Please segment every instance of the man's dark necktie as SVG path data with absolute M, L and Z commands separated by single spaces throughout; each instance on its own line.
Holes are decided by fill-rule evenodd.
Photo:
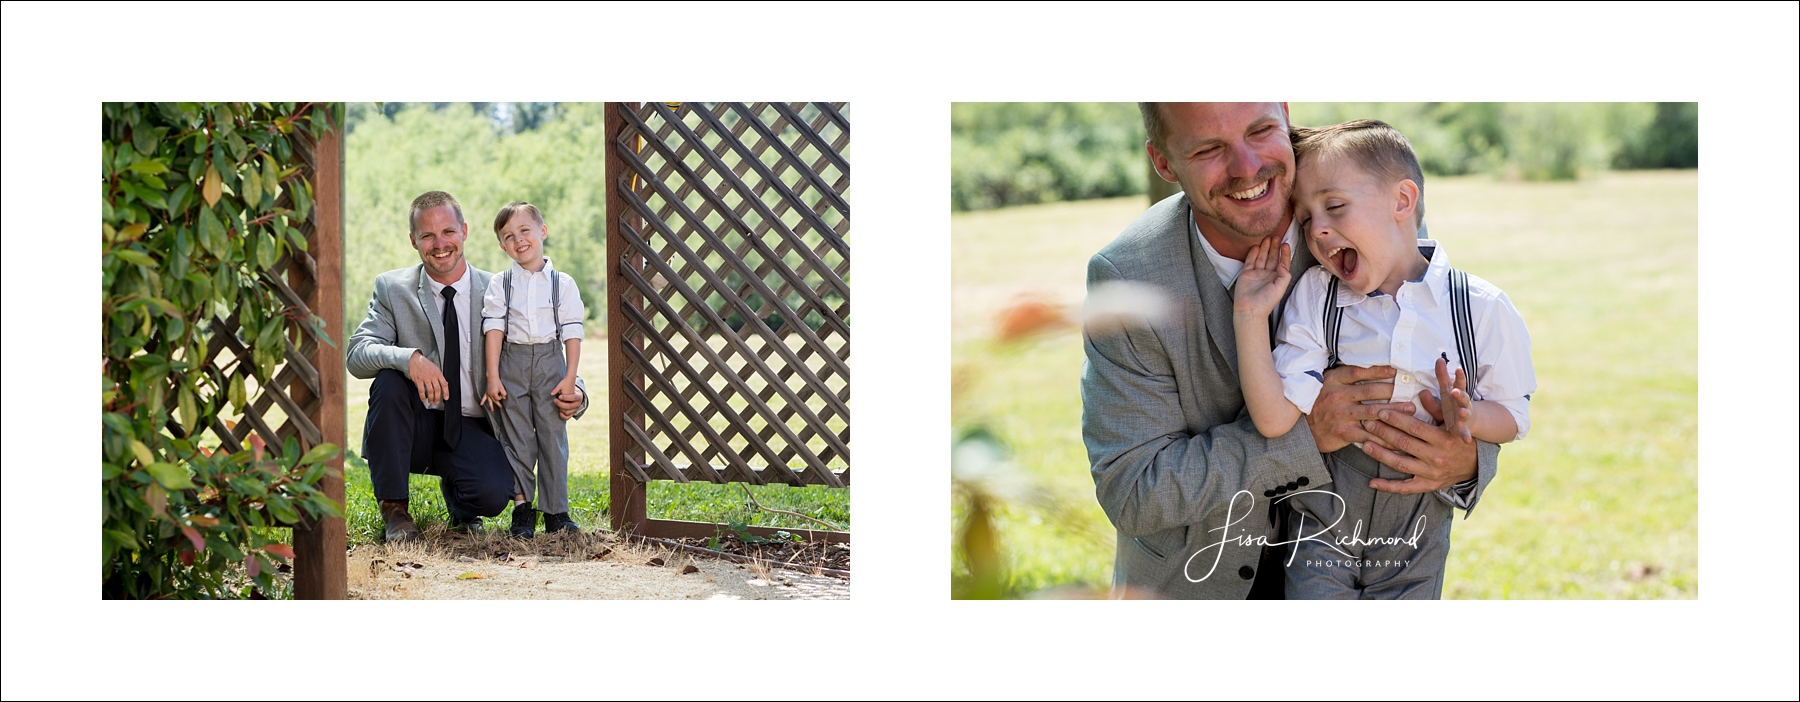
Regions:
M 454 450 L 458 444 L 461 428 L 461 381 L 460 377 L 461 355 L 461 343 L 458 316 L 454 302 L 456 291 L 453 287 L 445 286 L 442 292 L 445 303 L 443 309 L 443 321 L 445 345 L 443 370 L 448 386 L 448 396 L 442 404 L 445 414 L 445 421 L 442 437 L 447 446 Z

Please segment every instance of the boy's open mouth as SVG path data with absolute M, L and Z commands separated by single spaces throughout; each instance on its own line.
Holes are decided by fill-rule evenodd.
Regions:
M 1352 248 L 1346 246 L 1337 248 L 1327 253 L 1327 258 L 1335 269 L 1339 278 L 1346 280 L 1352 279 L 1359 265 L 1357 252 Z

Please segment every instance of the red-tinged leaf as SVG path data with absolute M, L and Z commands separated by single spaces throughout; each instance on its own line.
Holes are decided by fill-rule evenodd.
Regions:
M 193 526 L 208 527 L 214 527 L 218 526 L 219 522 L 218 518 L 202 515 L 190 516 L 188 520 Z
M 178 557 L 183 566 L 192 566 L 195 561 L 195 552 L 186 550 L 179 552 Z
M 248 438 L 253 450 L 253 460 L 257 462 L 262 461 L 265 447 L 265 443 L 261 436 L 256 434 L 253 434 Z
M 203 551 L 205 548 L 205 540 L 197 530 L 190 526 L 182 526 L 181 531 L 189 540 L 192 544 L 195 551 Z
M 245 565 L 248 575 L 253 578 L 257 577 L 260 573 L 261 568 L 260 563 L 254 552 L 245 554 Z
M 286 544 L 277 544 L 266 545 L 263 550 L 274 555 L 291 560 L 295 557 L 292 547 Z
M 999 317 L 999 330 L 997 336 L 1002 341 L 1017 341 L 1027 337 L 1072 326 L 1072 322 L 1065 316 L 1059 308 L 1044 301 L 1027 298 L 1019 301 L 1002 312 Z

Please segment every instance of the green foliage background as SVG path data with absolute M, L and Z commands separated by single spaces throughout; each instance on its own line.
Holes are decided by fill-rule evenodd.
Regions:
M 273 526 L 342 512 L 316 488 L 339 447 L 325 442 L 303 453 L 292 437 L 266 458 L 261 447 L 225 457 L 197 435 L 220 418 L 241 416 L 256 393 L 235 369 L 230 379 L 200 360 L 217 334 L 232 333 L 250 352 L 238 361 L 259 386 L 270 379 L 289 342 L 309 333 L 329 345 L 318 316 L 298 316 L 274 293 L 272 267 L 285 253 L 307 248 L 298 226 L 313 216 L 311 188 L 301 173 L 294 140 L 318 137 L 343 118 L 333 103 L 104 103 L 102 107 L 102 504 L 102 592 L 105 597 L 158 598 L 224 597 L 274 592 L 276 564 L 294 557 L 291 548 L 277 540 Z M 239 329 L 228 333 L 216 321 L 236 314 Z
M 512 264 L 495 242 L 492 220 L 502 205 L 522 199 L 540 207 L 550 231 L 545 250 L 556 266 L 576 278 L 590 320 L 601 318 L 605 276 L 602 264 L 604 241 L 604 123 L 601 103 L 351 103 L 347 108 L 345 203 L 345 322 L 347 334 L 365 318 L 374 278 L 383 272 L 420 263 L 408 237 L 408 209 L 413 198 L 429 190 L 444 190 L 458 198 L 470 230 L 464 254 L 475 267 L 498 273 Z
M 1144 193 L 1147 178 L 1141 122 L 1135 103 L 957 103 L 952 105 L 952 208 L 960 211 Z
M 1384 119 L 1409 137 L 1427 174 L 1443 176 L 1479 173 L 1531 181 L 1569 180 L 1611 169 L 1694 168 L 1698 166 L 1697 103 L 1290 103 L 1294 124 L 1321 125 L 1362 118 Z M 1144 193 L 1150 177 L 1140 117 L 1135 103 L 958 103 L 952 106 L 952 209 L 963 211 Z

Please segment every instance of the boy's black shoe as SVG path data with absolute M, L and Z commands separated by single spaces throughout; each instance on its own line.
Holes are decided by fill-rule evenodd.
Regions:
M 559 513 L 555 514 L 545 513 L 544 518 L 545 533 L 549 534 L 559 532 L 580 533 L 579 526 L 571 519 L 567 513 Z
M 509 531 L 512 536 L 520 538 L 530 538 L 534 535 L 537 523 L 538 513 L 530 503 L 514 503 L 511 526 Z

